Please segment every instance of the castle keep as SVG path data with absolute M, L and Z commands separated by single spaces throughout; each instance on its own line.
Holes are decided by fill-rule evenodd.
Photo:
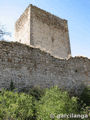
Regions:
M 68 29 L 67 20 L 59 18 L 49 13 L 34 6 L 30 5 L 29 6 L 17 21 L 15 25 L 15 37 L 18 42 L 31 46 L 36 48 L 40 48 L 40 49 L 45 51 L 56 57 L 63 58 L 68 58 L 71 54 L 70 46 L 69 37 Z
M 19 90 L 23 89 L 24 88 L 28 89 L 31 87 L 38 87 L 45 88 L 55 86 L 57 86 L 70 92 L 77 94 L 81 94 L 81 93 L 85 86 L 90 87 L 90 59 L 83 57 L 73 57 L 67 58 L 71 54 L 70 49 L 69 37 L 68 30 L 67 21 L 59 18 L 38 8 L 34 6 L 30 5 L 21 16 L 17 21 L 15 27 L 15 33 L 16 33 L 15 37 L 18 42 L 10 42 L 0 41 L 0 89 L 4 88 L 8 88 L 10 87 L 10 83 L 13 82 L 14 86 Z M 62 58 L 64 59 L 59 59 Z

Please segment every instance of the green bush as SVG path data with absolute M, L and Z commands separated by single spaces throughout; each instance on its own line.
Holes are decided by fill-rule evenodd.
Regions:
M 86 88 L 85 88 L 80 96 L 80 100 L 81 100 L 88 106 L 90 106 L 90 87 Z
M 68 114 L 72 113 L 76 114 L 74 113 L 79 113 L 78 109 L 78 105 L 77 98 L 75 97 L 70 98 L 69 94 L 67 92 L 63 92 L 57 87 L 53 87 L 55 88 L 47 89 L 45 94 L 46 95 L 41 98 L 41 101 L 38 102 L 40 103 L 36 103 L 37 115 L 37 120 L 50 120 L 50 115 L 54 115 L 55 116 L 54 120 L 58 120 L 56 116 L 59 114 Z
M 78 104 L 80 105 L 80 108 L 81 108 L 80 111 L 81 114 L 87 114 L 88 115 L 88 117 L 90 117 L 90 87 L 86 88 L 83 90 L 82 94 L 80 95 L 80 97 L 79 97 L 79 103 Z M 89 118 L 87 120 L 89 120 Z M 83 120 L 84 120 L 84 119 Z M 86 119 L 85 120 L 86 120 Z
M 33 87 L 35 88 L 31 88 L 28 93 L 30 95 L 33 97 L 34 97 L 35 100 L 40 100 L 43 95 L 44 97 L 45 89 L 42 89 L 38 87 Z
M 79 99 L 76 97 L 70 97 L 68 93 L 64 91 L 62 91 L 57 87 L 52 87 L 54 88 L 47 89 L 43 89 L 43 90 L 39 88 L 31 88 L 28 92 L 24 93 L 20 93 L 8 91 L 3 90 L 0 94 L 0 120 L 58 120 L 57 115 L 62 114 L 72 114 L 70 113 L 77 114 L 89 114 L 88 107 L 89 109 L 90 104 L 88 104 L 89 102 L 90 93 L 87 91 L 88 92 L 83 92 Z M 77 119 L 71 118 L 73 119 L 68 119 L 69 120 L 81 120 L 81 119 Z M 89 120 L 89 118 L 87 119 L 82 119 L 84 120 Z M 87 105 L 85 104 L 83 103 L 87 103 Z M 64 120 L 67 120 L 65 117 L 65 119 Z M 61 119 L 59 120 L 63 120 L 63 119 Z M 85 102 L 82 102 L 83 101 Z
M 0 94 L 0 119 L 3 120 L 9 120 L 7 119 L 12 120 L 26 120 L 24 119 L 28 120 L 28 119 L 30 120 L 33 116 L 33 110 L 32 101 L 32 97 L 29 95 L 23 93 L 19 94 L 21 93 L 14 93 L 10 91 L 2 91 Z
M 37 115 L 36 107 L 36 103 L 35 105 L 36 101 L 38 102 L 42 97 L 43 95 L 44 97 L 45 89 L 42 89 L 38 87 L 34 87 L 30 89 L 27 93 L 32 96 L 33 100 L 32 105 L 33 103 L 33 113 L 34 113 L 33 117 L 34 119 L 32 120 L 37 120 L 36 116 L 37 118 L 36 113 Z

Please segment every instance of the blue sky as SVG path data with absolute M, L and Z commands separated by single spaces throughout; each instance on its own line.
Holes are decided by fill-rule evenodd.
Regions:
M 14 26 L 15 22 L 23 12 L 29 4 L 32 4 L 37 6 L 49 12 L 50 12 L 55 15 L 68 20 L 69 32 L 70 41 L 71 45 L 72 56 L 85 56 L 90 58 L 90 0 L 0 0 L 0 24 L 4 24 L 6 27 L 8 31 L 12 32 L 13 35 L 14 31 Z M 12 39 L 13 41 L 13 38 Z

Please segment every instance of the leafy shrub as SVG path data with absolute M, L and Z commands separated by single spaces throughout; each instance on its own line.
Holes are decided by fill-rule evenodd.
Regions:
M 44 95 L 45 91 L 45 89 L 41 89 L 40 87 L 33 87 L 29 89 L 25 88 L 21 89 L 19 92 L 23 93 L 23 92 L 30 95 L 37 100 L 41 100 L 39 99 Z
M 32 96 L 33 100 L 32 105 L 33 103 L 33 113 L 34 113 L 33 117 L 34 119 L 32 120 L 37 120 L 37 116 L 36 113 L 37 115 L 36 107 L 36 103 L 35 105 L 36 101 L 38 102 L 42 97 L 43 95 L 44 97 L 45 89 L 42 89 L 38 87 L 34 87 L 32 88 L 28 91 L 28 94 Z
M 19 94 L 20 93 L 14 93 L 10 91 L 2 91 L 0 94 L 0 116 L 1 120 L 9 120 L 7 119 L 12 120 L 25 120 L 25 119 L 27 120 L 32 118 L 33 114 L 32 98 L 31 96 L 23 93 Z
M 87 114 L 88 116 L 88 117 L 90 117 L 90 87 L 86 88 L 85 88 L 79 98 L 79 103 L 81 110 L 80 108 L 80 113 L 83 114 Z M 90 119 L 88 118 L 88 120 Z M 83 118 L 83 120 L 84 120 L 84 119 Z M 86 120 L 86 119 L 85 118 L 85 120 Z
M 86 101 L 86 103 L 89 103 L 89 97 L 86 96 L 89 96 L 90 95 L 89 92 L 87 92 L 83 94 L 84 96 L 85 97 L 84 99 L 81 94 L 80 99 L 76 98 L 78 97 L 70 97 L 68 93 L 64 91 L 62 91 L 57 87 L 53 87 L 55 88 L 45 89 L 35 88 L 31 88 L 30 90 L 25 93 L 20 93 L 8 91 L 3 90 L 0 94 L 0 120 L 58 120 L 57 115 L 60 114 L 72 114 L 70 113 L 77 114 L 88 114 L 89 116 L 89 112 L 88 109 L 90 104 L 84 105 L 85 102 Z M 82 120 L 80 119 L 76 119 L 72 118 L 72 120 Z M 87 119 L 82 119 L 85 120 L 89 120 L 89 118 Z M 82 99 L 84 102 L 82 102 L 81 103 Z M 86 100 L 85 101 L 84 100 L 86 97 Z M 66 118 L 63 120 L 67 120 Z M 11 88 L 13 88 L 12 86 Z M 71 120 L 71 118 L 69 119 Z
M 88 106 L 90 106 L 90 87 L 86 88 L 85 88 L 80 96 L 80 100 L 81 100 Z
M 28 93 L 30 94 L 28 95 L 30 95 L 36 99 L 36 100 L 40 100 L 43 95 L 44 95 L 45 91 L 45 89 L 42 89 L 38 87 L 33 87 L 35 88 L 31 88 Z
M 74 114 L 79 112 L 78 109 L 78 105 L 77 98 L 75 97 L 70 98 L 70 97 L 67 92 L 62 92 L 59 88 L 55 87 L 54 88 L 48 89 L 46 91 L 45 96 L 44 96 L 40 99 L 42 100 L 38 102 L 40 103 L 36 103 L 37 113 L 37 120 L 50 120 L 50 115 L 53 114 L 51 115 L 57 116 L 59 114 L 67 114 L 74 113 Z M 58 120 L 57 117 L 55 117 L 54 120 Z

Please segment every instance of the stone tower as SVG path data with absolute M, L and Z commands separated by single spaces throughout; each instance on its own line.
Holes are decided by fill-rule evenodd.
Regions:
M 63 19 L 62 19 L 51 14 L 43 10 L 32 5 L 29 5 L 28 8 L 27 7 L 24 13 L 23 13 L 17 21 L 15 25 L 15 37 L 16 41 L 20 42 L 24 44 L 26 44 L 33 47 L 40 48 L 40 49 L 50 53 L 53 56 L 60 58 L 68 58 L 69 55 L 71 55 L 70 45 L 68 29 L 67 20 Z

